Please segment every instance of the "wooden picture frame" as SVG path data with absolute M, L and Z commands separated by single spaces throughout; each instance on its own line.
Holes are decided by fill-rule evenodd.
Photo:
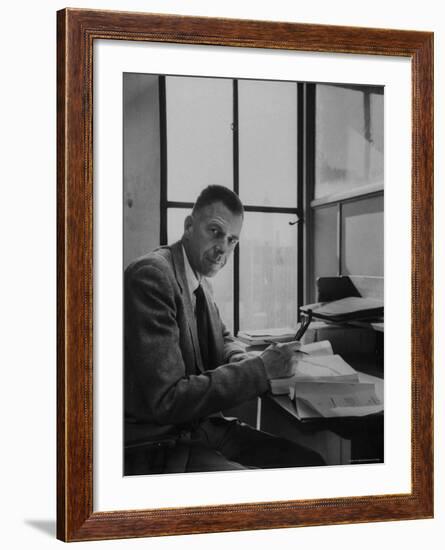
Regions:
M 433 516 L 433 240 L 433 34 L 427 32 L 314 25 L 70 9 L 58 12 L 57 94 L 58 252 L 58 389 L 57 536 L 63 541 L 89 540 L 277 528 L 301 526 L 425 518 Z M 411 493 L 399 494 L 284 501 L 177 508 L 103 512 L 93 510 L 93 199 L 93 161 L 92 150 L 93 110 L 93 42 L 98 39 L 193 44 L 302 51 L 399 56 L 411 59 L 412 70 L 412 299 L 411 352 L 412 362 Z

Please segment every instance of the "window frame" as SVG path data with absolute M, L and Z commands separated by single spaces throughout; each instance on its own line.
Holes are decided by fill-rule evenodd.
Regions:
M 297 130 L 297 151 L 296 205 L 291 207 L 278 207 L 262 206 L 248 203 L 244 204 L 245 212 L 280 214 L 288 214 L 297 218 L 289 223 L 296 226 L 297 234 L 297 322 L 300 321 L 299 305 L 316 301 L 314 279 L 315 275 L 314 258 L 314 219 L 315 211 L 328 205 L 337 205 L 337 248 L 338 264 L 337 275 L 343 275 L 341 262 L 343 242 L 342 228 L 342 206 L 346 203 L 384 194 L 383 184 L 365 186 L 315 199 L 316 161 L 316 88 L 318 83 L 296 82 Z M 193 202 L 168 200 L 167 141 L 166 77 L 179 75 L 159 75 L 159 89 L 161 158 L 160 167 L 161 174 L 160 213 L 160 245 L 168 244 L 167 222 L 169 208 L 192 210 Z M 232 87 L 233 121 L 232 125 L 233 143 L 233 191 L 239 195 L 239 98 L 238 85 L 239 81 L 252 79 L 232 78 Z M 242 239 L 233 253 L 233 331 L 236 336 L 240 328 L 240 254 L 242 254 Z M 328 84 L 335 86 L 360 90 L 365 86 L 358 85 Z M 194 78 L 185 75 L 184 78 Z
M 306 272 L 305 299 L 308 304 L 317 301 L 316 290 L 314 255 L 315 246 L 314 229 L 315 210 L 329 206 L 336 206 L 337 212 L 337 237 L 336 241 L 337 255 L 337 276 L 344 275 L 342 261 L 344 244 L 342 227 L 343 217 L 343 205 L 369 198 L 384 196 L 384 182 L 377 184 L 372 184 L 364 186 L 359 186 L 347 191 L 342 191 L 314 199 L 315 194 L 316 172 L 316 89 L 318 84 L 333 86 L 341 88 L 380 93 L 377 89 L 382 88 L 381 94 L 384 93 L 383 86 L 330 83 L 306 83 L 305 105 L 306 131 L 304 135 L 306 152 L 305 159 L 305 164 L 306 175 L 304 189 L 306 198 L 305 202 L 306 230 Z

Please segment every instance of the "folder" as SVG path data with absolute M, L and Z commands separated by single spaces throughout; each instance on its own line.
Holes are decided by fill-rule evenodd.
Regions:
M 313 317 L 333 322 L 339 322 L 359 320 L 366 320 L 380 318 L 384 315 L 384 305 L 383 300 L 375 298 L 353 297 L 348 297 L 342 299 L 324 303 L 309 304 L 301 307 L 301 311 L 305 313 L 311 312 Z

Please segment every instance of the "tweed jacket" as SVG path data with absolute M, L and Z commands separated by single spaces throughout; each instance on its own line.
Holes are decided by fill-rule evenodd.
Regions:
M 186 278 L 181 241 L 171 246 L 161 247 L 130 264 L 124 274 L 124 333 L 125 444 L 152 440 L 191 429 L 208 416 L 263 394 L 269 387 L 263 362 L 259 357 L 233 361 L 243 351 L 226 330 L 213 299 L 210 285 L 205 279 L 202 284 L 208 305 L 210 327 L 216 347 L 217 367 L 210 369 L 201 362 L 196 322 Z

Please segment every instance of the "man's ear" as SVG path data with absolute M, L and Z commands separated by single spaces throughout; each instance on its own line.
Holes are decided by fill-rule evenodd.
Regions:
M 189 236 L 191 232 L 193 224 L 193 219 L 191 215 L 189 215 L 185 218 L 184 225 L 184 236 Z

